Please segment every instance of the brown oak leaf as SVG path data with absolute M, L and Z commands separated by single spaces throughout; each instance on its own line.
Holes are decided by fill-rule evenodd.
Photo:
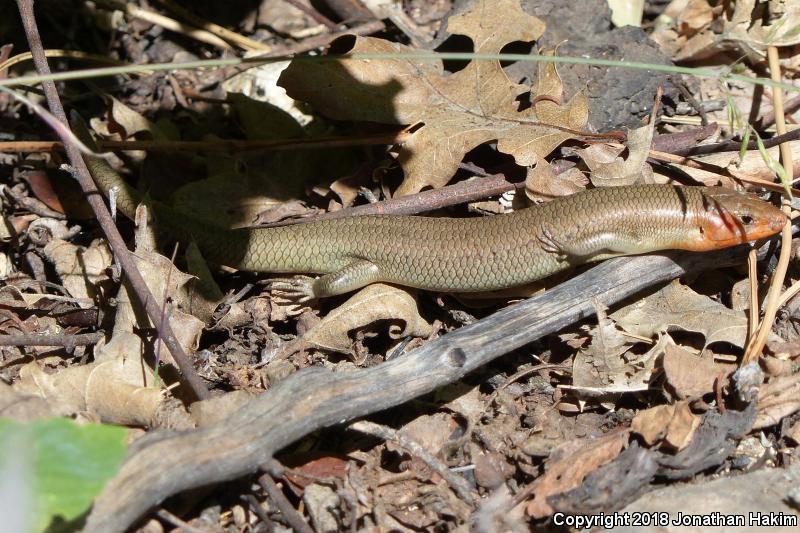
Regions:
M 347 59 L 324 62 L 293 61 L 280 77 L 279 84 L 294 98 L 308 102 L 325 115 L 338 120 L 352 120 L 417 126 L 414 133 L 400 148 L 398 159 L 405 172 L 405 178 L 396 195 L 412 194 L 426 187 L 441 187 L 450 180 L 466 153 L 484 142 L 496 140 L 498 150 L 514 157 L 517 163 L 524 166 L 533 165 L 582 128 L 588 120 L 587 99 L 580 93 L 562 106 L 562 85 L 553 63 L 541 63 L 532 107 L 519 111 L 517 97 L 532 90 L 529 86 L 511 82 L 497 60 L 475 60 L 458 72 L 446 75 L 441 61 L 427 61 L 403 55 L 417 50 L 407 46 L 369 37 L 346 37 L 354 43 L 347 51 L 334 47 L 331 51 L 358 54 L 397 54 L 393 59 Z M 497 54 L 508 43 L 516 41 L 533 42 L 541 36 L 545 28 L 543 21 L 524 12 L 517 0 L 478 0 L 472 9 L 449 18 L 448 31 L 472 38 L 476 54 Z

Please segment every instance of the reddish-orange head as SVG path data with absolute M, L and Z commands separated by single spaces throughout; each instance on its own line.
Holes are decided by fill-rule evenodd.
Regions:
M 700 237 L 692 248 L 696 251 L 706 251 L 725 248 L 772 236 L 779 232 L 787 220 L 786 215 L 778 208 L 749 193 L 743 193 L 721 188 L 703 188 L 705 209 L 699 220 Z

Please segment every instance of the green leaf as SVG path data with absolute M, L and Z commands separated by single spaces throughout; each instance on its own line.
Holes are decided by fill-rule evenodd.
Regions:
M 87 509 L 105 484 L 117 471 L 126 453 L 127 429 L 105 425 L 80 425 L 63 418 L 38 420 L 27 424 L 0 418 L 0 448 L 4 452 L 0 462 L 0 512 L 5 517 L 11 516 L 15 525 L 10 531 L 40 532 L 49 526 L 54 518 L 58 517 L 68 522 L 79 518 Z

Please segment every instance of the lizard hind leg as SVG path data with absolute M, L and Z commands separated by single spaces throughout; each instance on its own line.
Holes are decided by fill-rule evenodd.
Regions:
M 305 276 L 293 278 L 280 278 L 271 280 L 267 287 L 270 290 L 275 292 L 276 296 L 301 303 L 307 302 L 314 299 L 338 295 L 353 291 L 380 280 L 379 266 L 367 260 L 356 260 L 340 270 L 327 274 L 315 279 Z

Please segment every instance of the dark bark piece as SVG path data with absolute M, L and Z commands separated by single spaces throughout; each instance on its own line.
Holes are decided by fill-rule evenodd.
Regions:
M 580 486 L 566 492 L 548 497 L 547 501 L 555 510 L 569 514 L 594 514 L 602 512 L 610 512 L 625 506 L 638 498 L 649 490 L 649 485 L 658 470 L 657 453 L 633 443 L 629 448 L 624 451 L 611 463 L 604 465 L 588 475 Z
M 736 447 L 736 443 L 733 439 L 741 438 L 749 431 L 754 422 L 757 409 L 756 403 L 752 403 L 743 411 L 710 412 L 706 414 L 701 425 L 696 431 L 689 445 L 675 455 L 662 455 L 658 460 L 660 467 L 657 476 L 671 480 L 687 479 L 702 471 L 721 465 L 724 461 Z
M 746 258 L 747 247 L 741 247 L 710 254 L 653 255 L 613 259 L 601 264 L 544 293 L 512 306 L 427 344 L 403 357 L 372 367 L 347 373 L 331 373 L 320 368 L 309 368 L 291 376 L 247 404 L 228 419 L 211 426 L 181 433 L 153 435 L 134 450 L 119 472 L 98 498 L 87 522 L 87 531 L 123 531 L 152 507 L 173 494 L 196 487 L 234 479 L 254 472 L 276 452 L 313 431 L 395 406 L 453 382 L 498 357 L 595 313 L 593 299 L 610 306 L 646 287 L 665 282 L 691 271 L 740 263 Z

